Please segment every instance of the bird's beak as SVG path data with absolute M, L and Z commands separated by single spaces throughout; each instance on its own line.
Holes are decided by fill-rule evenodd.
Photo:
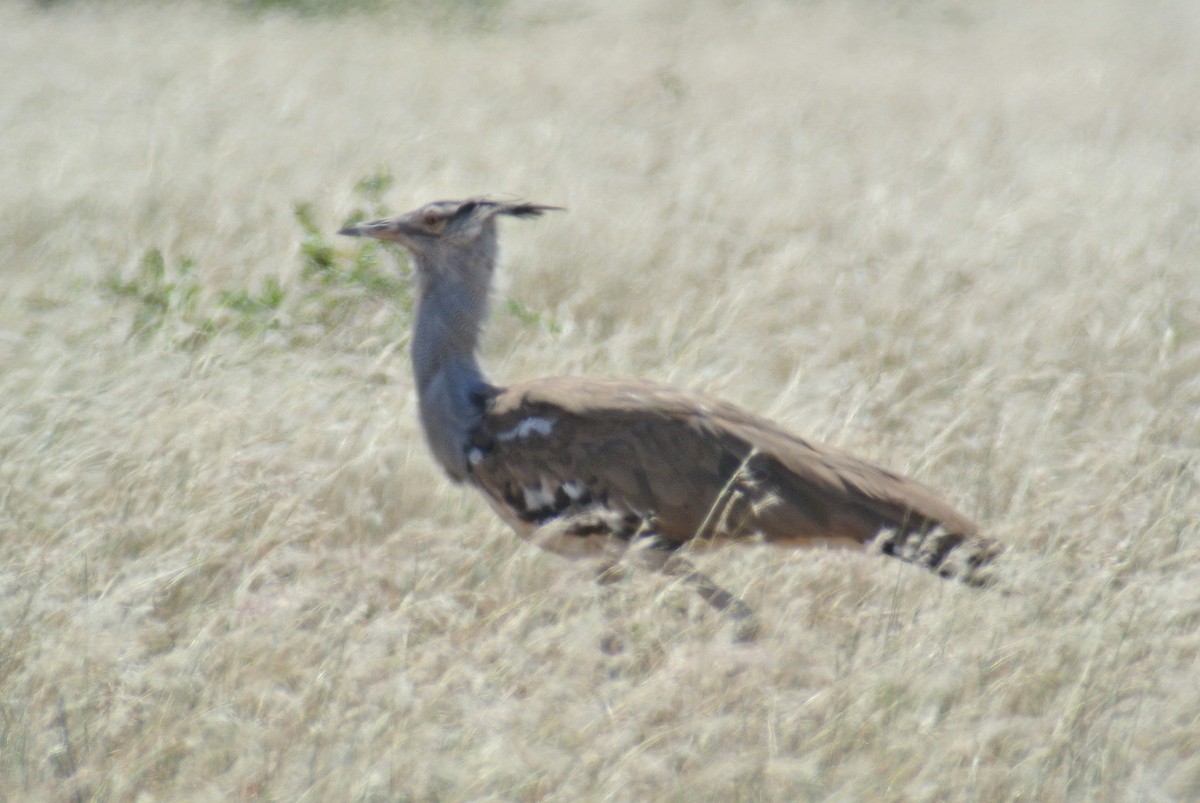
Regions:
M 404 221 L 396 219 L 383 219 L 360 223 L 342 228 L 337 234 L 346 236 L 367 237 L 380 240 L 396 242 L 406 246 L 409 242 L 408 236 L 408 228 Z

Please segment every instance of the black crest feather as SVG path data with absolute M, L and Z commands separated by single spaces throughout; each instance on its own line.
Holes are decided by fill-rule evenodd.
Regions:
M 563 207 L 525 203 L 519 204 L 508 204 L 502 206 L 500 213 L 509 215 L 520 218 L 528 218 L 537 217 L 548 211 L 562 211 Z

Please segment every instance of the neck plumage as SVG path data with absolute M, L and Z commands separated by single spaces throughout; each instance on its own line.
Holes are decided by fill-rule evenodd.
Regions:
M 421 420 L 426 438 L 435 457 L 452 479 L 459 481 L 467 479 L 467 448 L 471 434 L 481 419 L 484 401 L 492 389 L 484 377 L 476 356 L 479 337 L 486 314 L 492 274 L 496 257 L 496 241 L 493 223 L 489 220 L 482 238 L 469 252 L 437 252 L 417 257 L 418 297 L 411 349 Z

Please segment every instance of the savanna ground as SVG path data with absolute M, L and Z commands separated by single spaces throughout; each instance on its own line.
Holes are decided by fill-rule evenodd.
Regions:
M 1200 792 L 1200 19 L 1190 4 L 886 3 L 512 3 L 395 6 L 329 17 L 215 4 L 5 4 L 0 17 L 0 783 L 4 800 L 1191 800 Z M 405 260 L 330 236 L 346 218 L 481 192 L 569 206 L 567 214 L 504 225 L 505 263 L 484 360 L 497 380 L 552 374 L 646 376 L 725 397 L 807 434 L 908 472 L 940 490 L 1011 548 L 1002 592 L 966 590 L 879 555 L 753 548 L 704 554 L 701 565 L 757 608 L 766 632 L 746 645 L 687 588 L 646 573 L 601 588 L 590 571 L 516 540 L 475 496 L 439 477 L 416 428 L 407 357 Z

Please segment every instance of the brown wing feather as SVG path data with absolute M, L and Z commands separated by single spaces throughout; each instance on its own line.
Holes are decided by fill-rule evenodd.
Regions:
M 649 382 L 551 378 L 514 385 L 493 398 L 471 452 L 472 478 L 503 516 L 526 538 L 563 512 L 593 504 L 635 519 L 652 517 L 655 532 L 672 541 L 761 535 L 767 541 L 793 543 L 829 540 L 863 544 L 889 529 L 901 536 L 941 529 L 952 541 L 937 558 L 977 532 L 975 524 L 919 483 L 839 451 L 808 442 L 732 405 Z M 565 535 L 543 546 L 569 554 L 588 554 L 583 535 Z

